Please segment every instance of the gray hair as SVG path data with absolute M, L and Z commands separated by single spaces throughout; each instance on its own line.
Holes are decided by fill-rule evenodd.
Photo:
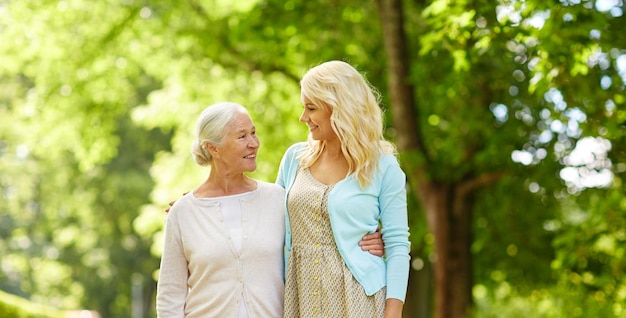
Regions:
M 206 147 L 207 142 L 217 146 L 221 145 L 227 133 L 226 127 L 233 119 L 237 113 L 243 113 L 248 114 L 247 109 L 239 104 L 231 102 L 220 102 L 207 107 L 201 114 L 196 125 L 195 139 L 192 144 L 191 151 L 193 157 L 197 164 L 203 166 L 207 166 L 211 164 L 213 159 Z

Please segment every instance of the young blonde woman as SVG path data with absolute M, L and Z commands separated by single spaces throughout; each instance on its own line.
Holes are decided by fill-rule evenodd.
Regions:
M 308 142 L 298 143 L 288 149 L 281 162 L 277 183 L 287 190 L 287 204 L 285 317 L 401 317 L 408 282 L 409 262 L 409 246 L 405 182 L 406 178 L 395 156 L 395 147 L 384 139 L 382 114 L 375 91 L 360 73 L 346 62 L 329 61 L 309 70 L 301 80 L 301 101 L 304 108 L 299 120 L 309 126 Z M 377 257 L 361 250 L 357 244 L 363 235 L 374 232 L 381 223 L 386 258 Z

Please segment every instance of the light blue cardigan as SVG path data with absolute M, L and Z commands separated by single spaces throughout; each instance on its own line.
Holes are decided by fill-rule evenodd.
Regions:
M 383 287 L 387 285 L 386 298 L 394 298 L 405 301 L 409 270 L 409 251 L 410 247 L 407 216 L 406 191 L 406 177 L 394 156 L 390 154 L 381 156 L 379 170 L 374 173 L 371 185 L 364 189 L 360 188 L 358 181 L 352 174 L 335 185 L 328 198 L 328 206 L 333 235 L 341 256 L 354 277 L 363 287 L 368 296 L 372 295 Z M 299 164 L 296 158 L 307 143 L 302 142 L 291 146 L 282 158 L 276 183 L 286 189 L 288 198 L 290 189 L 294 182 Z M 385 248 L 385 258 L 372 255 L 366 251 L 362 251 L 358 243 L 365 234 L 374 232 L 379 225 L 379 220 L 382 224 L 382 231 Z M 285 265 L 291 249 L 291 232 L 288 213 L 286 213 L 286 236 Z

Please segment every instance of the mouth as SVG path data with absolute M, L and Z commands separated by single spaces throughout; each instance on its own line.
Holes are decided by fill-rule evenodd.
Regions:
M 251 154 L 243 157 L 245 158 L 243 159 L 254 159 L 256 158 L 256 154 Z

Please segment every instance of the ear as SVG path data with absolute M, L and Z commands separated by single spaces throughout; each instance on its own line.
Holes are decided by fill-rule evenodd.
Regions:
M 207 141 L 207 142 L 204 143 L 203 146 L 211 155 L 211 156 L 215 157 L 218 153 L 218 147 L 217 147 L 213 144 Z

